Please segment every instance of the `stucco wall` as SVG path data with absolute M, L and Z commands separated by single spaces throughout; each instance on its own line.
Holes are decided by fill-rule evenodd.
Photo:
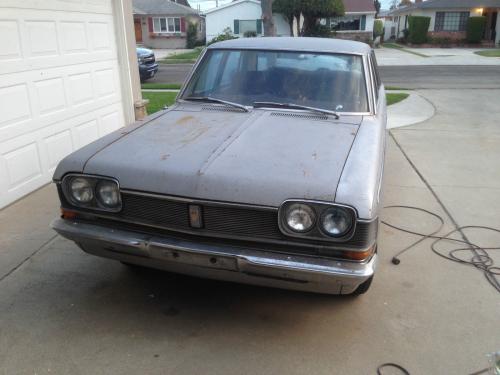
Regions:
M 371 31 L 373 32 L 374 23 L 375 19 L 375 14 L 366 14 L 366 20 L 365 31 Z
M 226 28 L 230 28 L 233 33 L 234 31 L 234 20 L 254 20 L 261 19 L 262 14 L 260 5 L 252 2 L 244 2 L 220 9 L 206 14 L 206 36 L 207 42 L 222 33 Z M 276 33 L 277 36 L 290 36 L 290 29 L 288 24 L 284 17 L 279 14 L 273 15 Z
M 223 32 L 225 28 L 230 28 L 233 33 L 234 31 L 234 19 L 245 20 L 255 20 L 261 18 L 261 8 L 259 4 L 248 2 L 246 2 L 219 9 L 217 11 L 211 12 L 206 14 L 206 39 L 209 41 Z
M 429 27 L 429 31 L 433 33 L 435 26 L 435 20 L 436 12 L 470 12 L 470 17 L 482 15 L 475 9 L 467 8 L 448 9 L 442 8 L 444 9 L 420 10 L 414 10 L 408 13 L 400 14 L 399 27 L 399 33 L 398 38 L 403 36 L 402 32 L 405 28 L 405 15 L 422 16 L 429 17 L 431 18 Z M 396 22 L 396 27 L 398 26 Z M 497 29 L 498 32 L 498 26 Z
M 148 21 L 148 17 L 146 16 L 141 17 L 142 39 L 142 44 L 147 47 L 151 48 L 168 49 L 182 49 L 186 48 L 186 32 L 171 34 L 157 35 L 149 32 Z M 200 17 L 194 15 L 192 16 L 186 16 L 186 30 L 189 23 L 196 23 L 201 22 Z M 172 15 L 156 15 L 153 17 L 172 17 Z M 201 32 L 199 36 L 203 37 Z

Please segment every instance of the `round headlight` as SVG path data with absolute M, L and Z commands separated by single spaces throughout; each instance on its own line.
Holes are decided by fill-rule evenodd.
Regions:
M 293 204 L 287 209 L 285 217 L 285 221 L 287 225 L 292 231 L 300 233 L 304 233 L 308 231 L 312 228 L 316 221 L 316 217 L 313 209 L 306 204 Z
M 120 198 L 119 189 L 117 183 L 113 181 L 102 181 L 98 183 L 96 190 L 96 194 L 99 202 L 104 206 L 108 208 L 113 208 L 118 206 L 120 202 Z
M 352 215 L 345 209 L 341 207 L 331 207 L 324 211 L 321 217 L 321 227 L 326 234 L 335 237 L 340 237 L 344 235 L 351 229 L 353 222 Z
M 92 201 L 94 197 L 94 194 L 92 185 L 88 179 L 80 177 L 75 178 L 71 179 L 69 188 L 72 198 L 78 203 L 86 204 Z

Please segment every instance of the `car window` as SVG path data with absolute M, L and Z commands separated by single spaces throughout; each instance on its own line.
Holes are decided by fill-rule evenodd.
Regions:
M 378 90 L 380 89 L 381 85 L 381 80 L 380 75 L 378 70 L 378 66 L 375 53 L 372 50 L 371 57 L 372 65 L 374 73 L 375 82 L 377 87 L 377 96 L 378 94 Z
M 296 104 L 343 112 L 368 112 L 368 103 L 362 56 L 357 55 L 302 52 L 247 50 L 230 50 L 208 50 L 190 81 L 183 96 L 209 96 L 250 106 L 255 102 L 264 101 Z

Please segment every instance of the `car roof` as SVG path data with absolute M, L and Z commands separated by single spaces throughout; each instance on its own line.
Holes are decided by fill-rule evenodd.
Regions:
M 358 54 L 369 54 L 371 50 L 370 46 L 364 43 L 339 39 L 323 38 L 297 37 L 258 37 L 254 38 L 242 38 L 224 41 L 212 44 L 207 49 L 250 49 L 273 50 L 305 51 L 310 52 L 326 52 L 335 53 Z

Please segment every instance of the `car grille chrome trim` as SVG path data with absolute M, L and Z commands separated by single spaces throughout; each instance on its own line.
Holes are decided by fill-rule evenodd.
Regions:
M 334 242 L 322 240 L 292 238 L 283 234 L 279 228 L 278 221 L 278 208 L 273 207 L 195 199 L 146 193 L 126 190 L 121 190 L 123 209 L 118 213 L 101 213 L 74 207 L 60 194 L 62 206 L 100 218 L 113 221 L 169 231 L 206 237 L 274 244 L 288 246 L 291 254 L 295 252 L 293 248 L 308 248 L 317 254 L 328 252 L 328 249 L 349 250 L 363 250 L 374 244 L 377 231 L 377 220 L 357 222 L 356 230 L 351 239 L 344 242 Z M 202 206 L 204 227 L 200 229 L 191 227 L 189 223 L 189 204 L 196 204 Z

